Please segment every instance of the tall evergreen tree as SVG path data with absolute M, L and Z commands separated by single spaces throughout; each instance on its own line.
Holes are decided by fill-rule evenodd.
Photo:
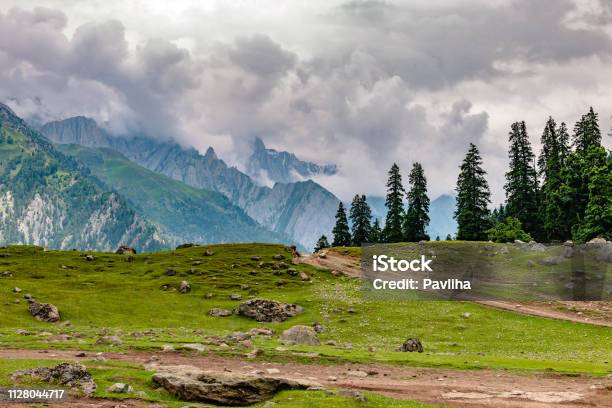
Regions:
M 607 158 L 608 155 L 603 147 L 599 146 L 591 146 L 587 154 L 587 160 L 592 166 L 589 171 L 588 177 L 589 181 L 588 189 L 589 191 L 589 197 L 583 220 L 575 229 L 575 233 L 574 237 L 577 241 L 584 242 L 596 237 L 601 237 L 612 242 L 612 161 Z
M 591 107 L 588 112 L 575 124 L 573 142 L 574 150 L 567 158 L 562 171 L 562 185 L 560 189 L 560 200 L 563 204 L 562 213 L 562 219 L 565 220 L 566 229 L 570 229 L 575 239 L 579 239 L 578 235 L 582 236 L 585 234 L 578 234 L 578 230 L 583 224 L 590 197 L 589 187 L 591 183 L 590 179 L 593 174 L 593 168 L 598 166 L 598 156 L 596 152 L 601 146 L 601 134 L 598 123 L 598 116 Z
M 388 173 L 389 177 L 386 185 L 387 187 L 386 206 L 388 211 L 383 232 L 383 240 L 390 243 L 397 242 L 401 242 L 403 237 L 402 230 L 402 223 L 404 215 L 402 198 L 403 198 L 405 191 L 403 187 L 399 167 L 394 163 Z
M 490 227 L 488 204 L 490 203 L 490 193 L 488 184 L 485 178 L 486 173 L 482 167 L 482 159 L 477 148 L 474 144 L 470 143 L 469 149 L 460 167 L 460 173 L 458 177 L 456 190 L 457 192 L 457 203 L 454 215 L 458 225 L 457 240 L 486 240 L 487 236 L 487 231 Z
M 351 246 L 351 235 L 349 229 L 346 212 L 343 205 L 341 201 L 340 203 L 335 217 L 336 219 L 336 223 L 332 231 L 333 237 L 332 246 Z
M 371 210 L 367 202 L 365 194 L 360 196 L 357 194 L 353 199 L 350 211 L 350 218 L 352 226 L 352 244 L 355 246 L 360 246 L 364 243 L 369 242 L 369 237 L 371 226 Z
M 505 186 L 506 198 L 506 216 L 517 218 L 521 223 L 525 231 L 530 234 L 535 238 L 541 238 L 541 231 L 539 219 L 538 196 L 538 184 L 537 175 L 535 167 L 535 157 L 527 134 L 525 122 L 513 122 L 509 136 L 509 141 L 510 145 L 509 152 L 510 166 L 509 170 L 506 174 L 506 182 Z
M 415 162 L 408 178 L 410 186 L 407 196 L 408 205 L 404 219 L 403 230 L 404 228 L 404 239 L 409 242 L 417 242 L 421 240 L 429 240 L 426 230 L 430 220 L 428 215 L 430 202 L 427 192 L 427 182 L 423 168 L 420 163 Z
M 563 216 L 563 209 L 564 205 L 561 194 L 562 178 L 562 171 L 569 153 L 568 136 L 565 124 L 563 122 L 558 129 L 554 120 L 550 116 L 545 127 L 541 138 L 542 150 L 538 159 L 538 163 L 539 173 L 543 180 L 540 197 L 541 197 L 541 218 L 543 230 L 543 237 L 547 240 L 564 240 L 569 238 L 570 230 Z
M 452 237 L 450 233 L 448 234 L 447 235 L 445 239 L 447 241 L 451 241 L 452 239 Z
M 382 232 L 378 218 L 375 218 L 374 222 L 370 230 L 370 233 L 368 241 L 371 243 L 380 243 L 382 238 Z
M 322 235 L 317 241 L 315 245 L 314 250 L 315 253 L 320 251 L 321 250 L 329 247 L 330 246 L 328 241 L 326 235 Z

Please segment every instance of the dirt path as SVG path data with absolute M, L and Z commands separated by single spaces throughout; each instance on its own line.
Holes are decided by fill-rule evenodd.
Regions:
M 564 320 L 601 326 L 612 327 L 612 302 L 607 301 L 593 302 L 566 302 L 562 301 L 548 302 L 514 302 L 499 300 L 493 301 L 483 301 L 475 302 L 486 306 L 530 315 L 560 320 Z M 351 277 L 361 278 L 362 274 L 359 259 L 333 251 L 322 251 L 323 257 L 316 255 L 305 255 L 294 259 L 294 263 L 302 263 L 333 270 Z
M 239 374 L 263 374 L 274 377 L 307 380 L 329 387 L 369 391 L 400 399 L 407 399 L 453 407 L 521 407 L 532 408 L 561 406 L 566 407 L 612 407 L 612 391 L 605 389 L 611 378 L 594 378 L 586 376 L 571 377 L 552 374 L 519 374 L 493 370 L 474 370 L 468 371 L 390 366 L 375 364 L 315 365 L 250 362 L 238 359 L 196 354 L 182 354 L 173 352 L 159 353 L 153 364 L 151 357 L 155 354 L 148 352 L 129 352 L 125 353 L 104 353 L 104 357 L 110 360 L 139 364 L 153 371 L 161 366 L 190 365 L 211 372 L 231 372 Z M 76 357 L 79 351 L 0 350 L 0 359 L 46 359 L 76 361 L 88 361 L 95 357 L 96 353 L 86 352 L 85 357 Z M 74 400 L 75 406 L 105 406 L 97 399 L 98 405 L 87 405 L 97 400 Z M 140 406 L 135 402 L 125 406 Z

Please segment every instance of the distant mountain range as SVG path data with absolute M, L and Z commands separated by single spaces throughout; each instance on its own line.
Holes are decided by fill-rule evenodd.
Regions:
M 150 251 L 166 248 L 174 244 L 173 240 L 131 208 L 121 195 L 108 189 L 98 180 L 90 175 L 88 169 L 60 152 L 44 137 L 15 115 L 7 106 L 0 104 L 0 245 L 13 244 L 27 244 L 64 249 L 77 248 L 81 249 L 114 250 L 120 245 L 127 245 Z
M 177 242 L 212 243 L 241 242 L 289 242 L 290 239 L 265 229 L 251 218 L 241 209 L 233 204 L 222 194 L 212 191 L 192 187 L 163 175 L 149 170 L 133 162 L 114 150 L 106 148 L 91 148 L 75 145 L 58 145 L 58 149 L 66 154 L 74 157 L 87 166 L 96 177 L 122 196 L 141 214 L 160 227 Z
M 253 151 L 247 162 L 247 174 L 261 184 L 266 185 L 276 183 L 289 183 L 307 180 L 315 176 L 324 175 L 333 175 L 338 171 L 334 164 L 321 165 L 298 159 L 295 154 L 284 151 L 277 151 L 273 149 L 268 149 L 260 138 L 256 138 L 254 144 Z
M 223 194 L 232 204 L 241 208 L 248 215 L 264 227 L 280 236 L 285 236 L 305 249 L 311 249 L 316 241 L 322 234 L 331 235 L 335 214 L 339 201 L 334 195 L 316 183 L 310 180 L 291 183 L 276 183 L 272 188 L 258 185 L 252 178 L 235 168 L 227 166 L 224 161 L 218 158 L 211 147 L 203 155 L 193 148 L 184 148 L 172 141 L 163 141 L 141 135 L 121 137 L 111 136 L 91 119 L 83 117 L 75 117 L 60 121 L 51 122 L 42 126 L 41 131 L 45 136 L 56 143 L 81 145 L 86 147 L 109 148 L 121 153 L 130 160 L 154 172 L 162 174 L 196 188 L 211 190 Z

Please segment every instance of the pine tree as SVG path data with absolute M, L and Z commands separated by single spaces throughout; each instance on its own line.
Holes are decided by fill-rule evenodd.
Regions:
M 402 223 L 404 215 L 403 204 L 402 199 L 404 195 L 405 191 L 403 187 L 399 167 L 394 163 L 388 173 L 389 177 L 387 184 L 387 194 L 385 204 L 388 210 L 383 233 L 383 240 L 390 243 L 397 242 L 401 242 L 403 237 L 402 230 Z
M 526 129 L 525 122 L 514 122 L 511 127 L 511 131 L 509 134 L 509 144 L 510 142 L 509 155 L 510 161 L 509 170 L 506 174 L 506 182 L 505 186 L 506 196 L 506 216 L 517 218 L 521 223 L 525 231 L 536 238 L 541 238 L 541 231 L 539 219 L 538 202 L 538 184 L 537 175 L 535 167 L 535 156 L 532 150 Z
M 360 246 L 364 243 L 369 242 L 369 238 L 371 226 L 371 211 L 366 199 L 365 195 L 360 196 L 356 195 L 353 200 L 350 211 L 350 218 L 352 225 L 352 244 L 355 246 Z
M 368 241 L 371 243 L 380 243 L 381 241 L 382 236 L 382 232 L 378 218 L 375 218 L 374 222 L 370 230 L 370 233 Z
M 456 188 L 457 194 L 457 205 L 454 215 L 458 225 L 457 240 L 486 240 L 487 236 L 486 232 L 490 226 L 488 205 L 490 202 L 490 193 L 488 184 L 485 178 L 486 173 L 482 167 L 482 159 L 477 148 L 474 144 L 470 143 L 469 149 L 461 165 Z
M 554 120 L 550 116 L 545 127 L 541 138 L 542 150 L 538 159 L 538 163 L 539 173 L 543 180 L 541 191 L 541 217 L 543 229 L 543 237 L 547 240 L 564 240 L 570 237 L 570 230 L 563 216 L 563 210 L 564 204 L 561 198 L 562 175 L 562 171 L 569 153 L 568 136 L 565 124 L 563 122 L 558 129 Z
M 420 163 L 415 162 L 409 176 L 410 189 L 407 194 L 408 207 L 405 214 L 403 226 L 404 234 L 404 239 L 409 242 L 417 242 L 423 240 L 429 240 L 426 230 L 430 220 L 428 216 L 430 201 L 427 195 L 427 183 L 423 168 Z
M 440 241 L 440 237 L 438 234 L 435 239 L 436 241 Z
M 447 234 L 446 238 L 444 239 L 447 241 L 451 241 L 452 239 L 452 238 L 451 234 Z
M 607 158 L 607 154 L 604 148 L 600 146 L 599 147 L 591 146 L 587 154 L 588 158 L 588 162 L 592 164 L 588 177 L 589 181 L 588 189 L 589 193 L 588 203 L 585 212 L 584 219 L 576 229 L 574 237 L 578 242 L 585 242 L 596 237 L 601 237 L 612 242 L 612 161 Z
M 336 219 L 336 223 L 332 231 L 333 235 L 333 239 L 332 246 L 350 246 L 351 242 L 351 235 L 349 229 L 346 212 L 341 201 L 340 203 L 335 217 Z
M 314 250 L 315 253 L 320 251 L 321 250 L 329 247 L 330 246 L 327 238 L 326 235 L 322 235 L 317 241 L 315 245 Z
M 559 190 L 559 199 L 562 204 L 562 218 L 565 223 L 566 230 L 570 230 L 574 239 L 579 240 L 578 235 L 585 236 L 577 233 L 585 221 L 586 211 L 590 198 L 589 188 L 591 184 L 590 178 L 593 174 L 593 167 L 599 167 L 597 150 L 601 147 L 601 135 L 598 123 L 598 116 L 591 107 L 589 111 L 575 124 L 573 142 L 574 152 L 570 153 L 562 170 L 562 184 Z

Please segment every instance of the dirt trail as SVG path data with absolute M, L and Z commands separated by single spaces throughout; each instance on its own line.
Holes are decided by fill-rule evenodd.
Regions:
M 176 365 L 190 365 L 212 372 L 231 372 L 239 374 L 250 374 L 261 372 L 273 377 L 309 380 L 320 384 L 325 387 L 370 391 L 400 399 L 407 399 L 453 407 L 519 407 L 534 408 L 559 406 L 576 408 L 585 406 L 612 407 L 612 391 L 605 390 L 610 378 L 594 378 L 586 376 L 571 377 L 552 374 L 519 374 L 493 370 L 472 370 L 468 371 L 390 366 L 374 364 L 348 364 L 332 366 L 311 364 L 251 362 L 233 358 L 195 354 L 182 354 L 173 352 L 157 353 L 156 363 L 151 363 L 151 357 L 155 354 L 148 352 L 129 352 L 125 353 L 104 353 L 104 357 L 110 360 L 139 364 L 153 371 L 159 366 Z M 76 357 L 77 351 L 0 350 L 0 359 L 47 359 L 73 361 L 87 361 L 89 365 L 96 354 L 88 351 L 84 357 Z M 100 400 L 74 400 L 75 406 L 104 406 Z M 137 401 L 128 406 L 139 406 Z M 97 401 L 98 405 L 87 405 Z
M 495 308 L 512 311 L 518 313 L 548 318 L 602 326 L 612 327 L 612 302 L 607 301 L 595 302 L 565 302 L 561 301 L 551 302 L 514 302 L 499 300 L 493 301 L 480 301 L 476 303 Z M 337 271 L 347 276 L 361 278 L 362 274 L 359 259 L 333 251 L 322 251 L 324 258 L 316 254 L 300 256 L 294 259 L 294 263 L 302 263 Z

